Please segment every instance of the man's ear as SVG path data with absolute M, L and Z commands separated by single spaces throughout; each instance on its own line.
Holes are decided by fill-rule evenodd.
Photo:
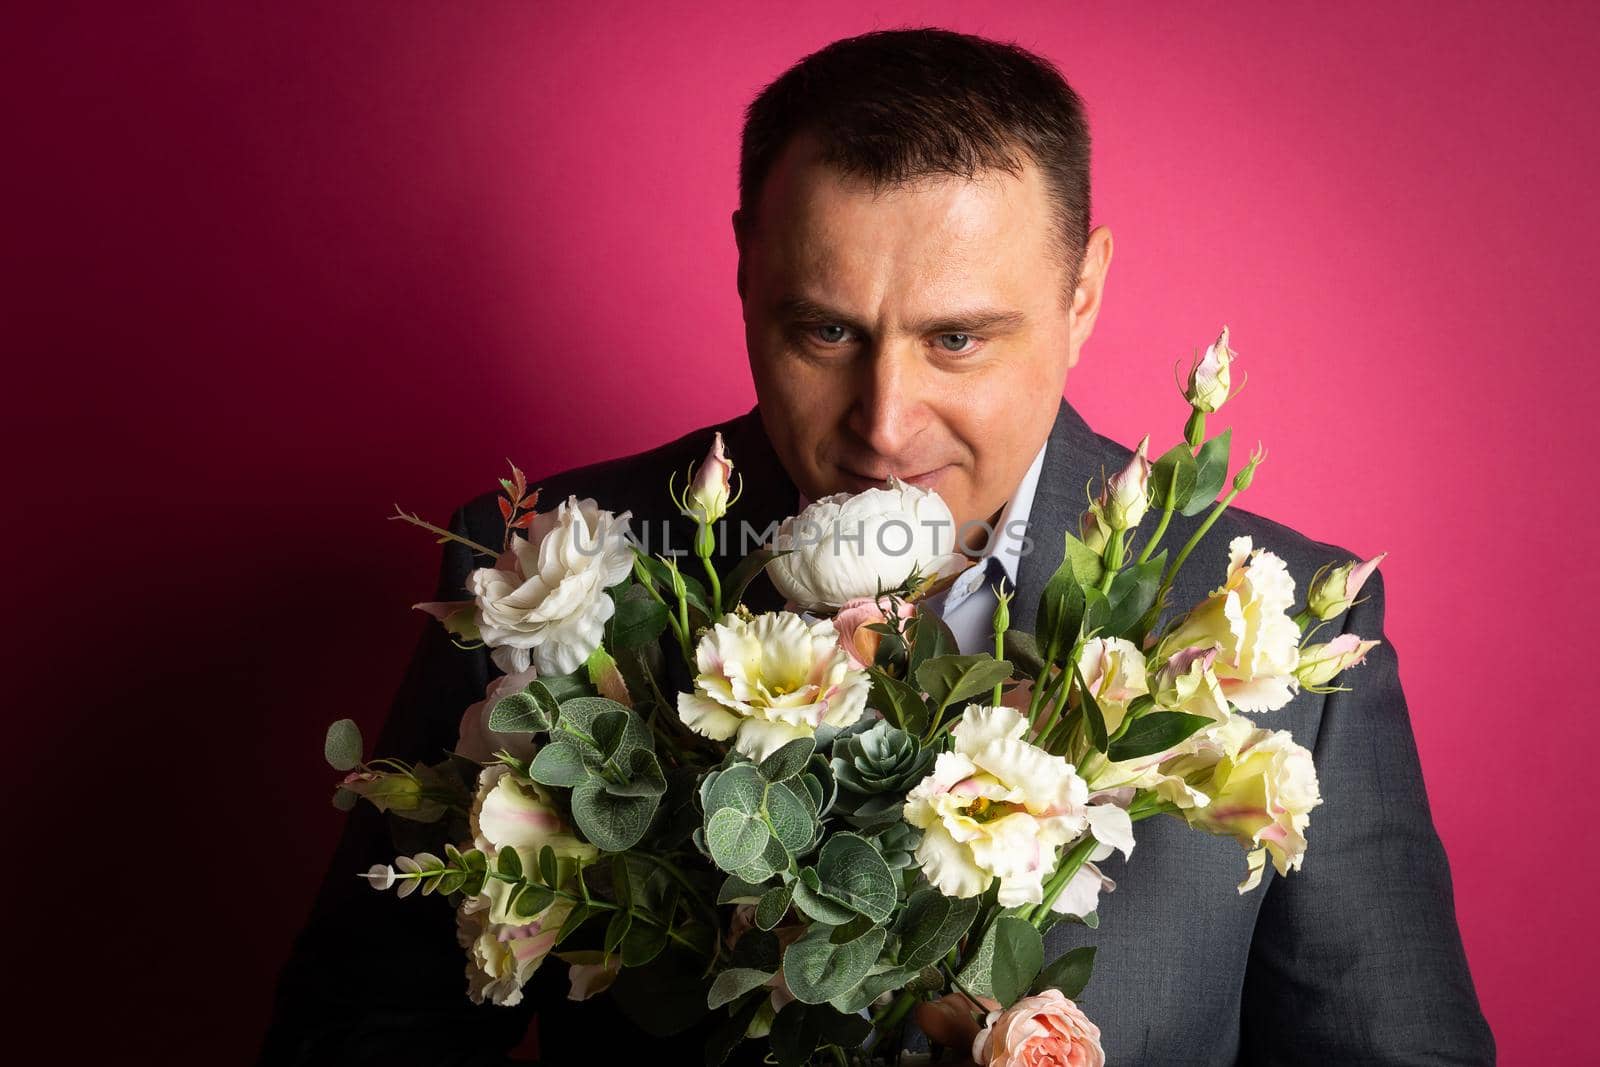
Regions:
M 737 208 L 731 214 L 731 220 L 738 253 L 736 275 L 736 287 L 741 303 L 744 299 L 746 291 L 745 252 L 745 236 L 741 213 Z
M 1094 228 L 1088 238 L 1079 282 L 1073 294 L 1069 368 L 1076 365 L 1083 345 L 1090 337 L 1103 300 L 1104 289 L 1113 254 L 1113 240 L 1109 227 L 1103 225 Z

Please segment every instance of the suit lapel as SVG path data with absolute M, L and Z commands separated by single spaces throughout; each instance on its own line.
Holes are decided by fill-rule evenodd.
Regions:
M 1064 558 L 1066 532 L 1077 533 L 1080 514 L 1086 509 L 1089 482 L 1124 466 L 1133 452 L 1095 433 L 1073 407 L 1063 397 L 1047 445 L 1026 532 L 1032 549 L 1019 560 L 1017 597 L 1011 609 L 1012 627 L 1033 631 L 1039 602 L 1044 587 Z

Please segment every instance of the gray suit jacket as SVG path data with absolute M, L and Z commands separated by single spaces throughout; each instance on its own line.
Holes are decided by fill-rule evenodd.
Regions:
M 1493 1064 L 1495 1044 L 1479 1006 L 1457 928 L 1448 863 L 1432 821 L 1393 647 L 1383 633 L 1384 589 L 1381 570 L 1364 588 L 1365 599 L 1341 620 L 1345 630 L 1385 641 L 1346 679 L 1353 691 L 1325 696 L 1303 691 L 1286 707 L 1258 718 L 1312 749 L 1325 800 L 1313 813 L 1303 869 L 1283 879 L 1268 869 L 1263 885 L 1241 897 L 1243 849 L 1164 816 L 1140 824 L 1133 856 L 1102 865 L 1119 887 L 1101 898 L 1099 930 L 1062 923 L 1047 938 L 1048 959 L 1082 943 L 1098 946 L 1095 974 L 1079 1001 L 1100 1027 L 1110 1064 Z M 374 893 L 353 874 L 394 855 L 383 822 L 364 806 L 354 813 L 309 923 L 285 971 L 262 1063 L 494 1063 L 518 1041 L 536 1009 L 543 1054 L 552 1062 L 626 1062 L 630 1050 L 652 1062 L 698 1061 L 704 1027 L 668 1043 L 644 1037 L 603 999 L 566 1003 L 563 966 L 542 967 L 519 1010 L 469 1004 L 450 913 L 441 903 Z M 633 529 L 652 551 L 690 550 L 692 529 L 667 498 L 667 478 L 701 459 L 719 429 L 746 487 L 730 518 L 760 530 L 792 513 L 797 495 L 753 410 L 645 452 L 542 479 L 541 510 L 573 494 L 633 515 Z M 1033 551 L 1021 560 L 1012 625 L 1031 630 L 1042 587 L 1063 557 L 1062 532 L 1075 529 L 1089 479 L 1124 467 L 1132 450 L 1096 433 L 1064 399 L 1048 443 L 1030 522 Z M 493 670 L 485 653 L 456 650 L 430 619 L 376 752 L 430 760 L 453 745 L 462 709 L 480 699 Z M 1343 562 L 1354 554 L 1232 507 L 1209 531 L 1175 583 L 1171 606 L 1188 607 L 1222 582 L 1230 539 L 1244 533 L 1283 558 L 1301 584 L 1324 562 Z M 459 508 L 452 526 L 482 544 L 499 545 L 503 528 L 493 492 Z M 453 543 L 446 546 L 437 598 L 460 599 L 468 572 L 483 562 Z M 756 610 L 777 609 L 783 600 L 763 575 L 746 596 Z M 1203 518 L 1174 516 L 1163 543 L 1177 549 Z

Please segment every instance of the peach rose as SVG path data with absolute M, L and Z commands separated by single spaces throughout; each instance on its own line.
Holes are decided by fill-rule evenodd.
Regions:
M 883 634 L 867 628 L 870 624 L 889 622 L 889 615 L 882 606 L 890 602 L 886 598 L 881 605 L 872 597 L 857 597 L 846 602 L 833 619 L 841 647 L 845 650 L 853 668 L 864 669 L 874 663 Z M 914 603 L 898 598 L 894 606 L 896 616 L 902 621 L 911 617 L 915 609 Z
M 1007 1010 L 989 1012 L 985 1027 L 973 1042 L 973 1058 L 980 1067 L 1104 1067 L 1105 1057 L 1100 1042 L 1100 1031 L 1073 1002 L 1054 988 L 1037 995 L 1024 998 Z

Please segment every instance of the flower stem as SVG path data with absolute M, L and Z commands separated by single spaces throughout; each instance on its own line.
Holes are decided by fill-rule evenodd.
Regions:
M 1042 902 L 1030 912 L 1023 915 L 1036 927 L 1041 927 L 1051 911 L 1053 905 L 1067 885 L 1086 861 L 1098 843 L 1087 830 L 1083 837 L 1065 856 L 1061 865 L 1045 886 Z

